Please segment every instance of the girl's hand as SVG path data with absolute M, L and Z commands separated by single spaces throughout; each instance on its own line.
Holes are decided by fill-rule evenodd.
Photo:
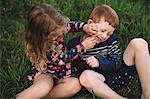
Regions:
M 94 68 L 95 67 L 99 67 L 99 63 L 97 59 L 93 56 L 91 56 L 86 59 L 86 63 L 91 67 Z
M 90 23 L 92 24 L 86 24 L 83 26 L 83 30 L 89 35 L 93 35 L 97 34 L 97 27 L 95 23 Z
M 85 49 L 89 49 L 94 47 L 96 43 L 95 37 L 88 37 L 84 39 L 81 43 L 84 47 Z

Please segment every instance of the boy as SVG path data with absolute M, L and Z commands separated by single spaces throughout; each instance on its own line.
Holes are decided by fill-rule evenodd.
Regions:
M 87 50 L 86 53 L 82 54 L 81 57 L 83 59 L 79 59 L 73 64 L 81 71 L 80 80 L 81 85 L 85 87 L 88 91 L 93 92 L 94 92 L 96 96 L 99 96 L 103 98 L 119 99 L 123 98 L 123 97 L 116 93 L 115 90 L 122 87 L 122 86 L 126 85 L 133 79 L 135 74 L 138 72 L 140 78 L 142 89 L 142 93 L 141 98 L 148 99 L 150 99 L 150 80 L 145 76 L 150 75 L 150 63 L 150 56 L 148 50 L 148 45 L 146 41 L 142 39 L 138 38 L 132 40 L 129 44 L 123 55 L 121 55 L 120 49 L 119 49 L 115 35 L 113 33 L 114 31 L 117 27 L 119 23 L 119 19 L 118 16 L 114 10 L 110 7 L 106 5 L 103 5 L 96 7 L 92 12 L 87 23 L 89 24 L 95 24 L 95 26 L 93 25 L 93 29 L 97 30 L 97 34 L 92 35 L 90 32 L 89 35 L 80 36 L 69 41 L 68 46 L 69 49 L 73 47 L 77 44 L 81 42 L 83 40 L 88 36 L 94 36 L 96 40 L 97 45 L 94 46 L 94 48 Z M 81 64 L 79 68 L 77 64 L 77 63 Z

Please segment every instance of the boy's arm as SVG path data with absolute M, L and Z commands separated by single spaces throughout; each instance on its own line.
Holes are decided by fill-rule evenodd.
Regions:
M 115 70 L 119 69 L 122 63 L 122 56 L 119 48 L 117 44 L 117 39 L 115 37 L 111 40 L 111 44 L 109 45 L 110 49 L 109 49 L 107 57 L 105 58 L 100 55 L 97 55 L 96 58 L 98 59 L 99 63 L 99 70 L 105 72 L 111 71 L 115 71 Z

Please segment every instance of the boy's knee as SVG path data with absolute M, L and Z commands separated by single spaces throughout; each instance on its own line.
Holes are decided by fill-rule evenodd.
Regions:
M 130 46 L 134 47 L 134 49 L 138 50 L 142 50 L 146 48 L 147 50 L 148 48 L 148 44 L 144 39 L 140 38 L 134 38 L 136 39 L 132 39 L 129 44 Z
M 143 99 L 150 99 L 150 87 L 148 85 L 147 87 L 142 89 L 142 93 Z
M 85 87 L 90 88 L 94 86 L 95 86 L 94 81 L 97 80 L 104 82 L 102 81 L 105 80 L 104 76 L 100 75 L 102 74 L 97 74 L 97 73 L 91 70 L 86 70 L 83 72 L 82 73 L 79 79 L 80 79 L 80 81 L 81 85 Z
M 86 70 L 81 73 L 83 74 L 81 74 L 79 79 L 82 86 L 86 87 L 90 87 L 92 82 L 92 78 L 93 79 L 91 74 L 91 70 Z

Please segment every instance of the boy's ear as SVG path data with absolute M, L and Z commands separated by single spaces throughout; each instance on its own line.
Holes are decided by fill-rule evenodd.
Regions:
M 91 19 L 88 19 L 88 23 L 87 21 L 88 24 L 93 23 L 95 22 Z

